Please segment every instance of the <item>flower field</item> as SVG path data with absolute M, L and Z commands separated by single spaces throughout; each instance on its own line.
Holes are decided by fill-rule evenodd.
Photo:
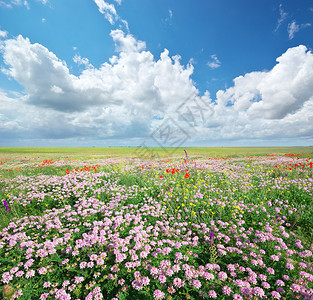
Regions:
M 120 156 L 116 155 L 72 156 L 58 155 L 43 157 L 24 155 L 2 155 L 0 162 L 0 272 L 0 290 L 4 299 L 200 299 L 313 299 L 313 153 L 279 153 L 254 155 L 212 156 L 191 154 L 186 150 L 174 156 L 144 157 L 137 155 Z

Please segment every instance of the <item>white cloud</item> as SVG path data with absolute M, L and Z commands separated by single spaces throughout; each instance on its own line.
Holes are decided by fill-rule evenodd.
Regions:
M 6 38 L 8 33 L 7 31 L 0 30 L 0 38 Z
M 278 19 L 276 29 L 275 27 L 275 32 L 279 29 L 281 25 L 288 16 L 288 12 L 287 14 L 283 9 L 282 4 L 280 4 L 279 9 L 280 14 L 280 18 Z
M 64 94 L 64 91 L 62 90 L 63 89 L 55 85 L 53 85 L 50 90 L 54 93 L 59 94 Z
M 6 72 L 23 86 L 25 90 L 23 95 L 9 96 L 8 92 L 0 91 L 0 130 L 1 142 L 11 139 L 39 139 L 43 140 L 60 139 L 69 143 L 73 141 L 115 139 L 117 145 L 125 141 L 131 145 L 131 140 L 149 139 L 149 135 L 169 117 L 191 134 L 191 142 L 225 141 L 244 140 L 259 140 L 264 143 L 286 141 L 294 144 L 296 140 L 304 143 L 313 142 L 313 54 L 304 46 L 290 48 L 277 59 L 277 63 L 270 71 L 252 72 L 234 79 L 234 85 L 217 93 L 215 102 L 207 92 L 201 97 L 191 78 L 193 71 L 193 65 L 182 66 L 179 55 L 170 57 L 166 48 L 157 59 L 147 50 L 144 42 L 136 40 L 132 35 L 126 34 L 120 30 L 112 30 L 111 35 L 115 43 L 118 53 L 98 68 L 90 67 L 83 70 L 78 77 L 71 74 L 66 64 L 41 44 L 32 44 L 28 39 L 21 36 L 5 41 L 3 50 L 4 60 L 8 67 Z M 187 104 L 199 101 L 211 109 L 207 113 L 203 110 L 203 122 L 195 125 L 196 132 L 185 122 L 177 111 L 178 106 L 185 100 Z M 75 59 L 77 63 L 88 64 L 88 60 L 77 55 Z M 198 115 L 201 121 L 201 112 L 197 111 Z
M 6 1 L 0 1 L 0 6 L 3 6 L 9 8 L 13 8 L 15 6 L 20 6 L 24 5 L 25 7 L 29 9 L 29 5 L 27 1 L 25 0 L 10 0 Z
M 211 68 L 213 69 L 218 68 L 221 66 L 221 63 L 215 54 L 213 54 L 212 56 L 211 54 L 212 61 L 208 62 L 207 65 Z
M 122 19 L 121 21 L 124 25 L 128 33 L 129 33 L 129 26 L 127 21 Z
M 169 52 L 165 49 L 159 60 L 155 60 L 152 54 L 148 51 L 144 51 L 146 43 L 136 40 L 133 36 L 124 34 L 121 30 L 113 30 L 111 34 L 119 54 L 111 58 L 109 63 L 105 62 L 99 69 L 92 67 L 83 70 L 80 76 L 75 76 L 70 73 L 67 65 L 46 48 L 38 43 L 32 44 L 28 39 L 21 36 L 5 41 L 4 51 L 4 61 L 8 66 L 5 72 L 21 84 L 25 90 L 23 101 L 25 107 L 32 107 L 32 111 L 45 111 L 46 124 L 52 122 L 45 130 L 52 127 L 55 118 L 64 117 L 62 124 L 64 130 L 52 133 L 59 138 L 65 135 L 70 136 L 72 132 L 77 130 L 80 134 L 89 134 L 103 138 L 110 136 L 116 136 L 131 137 L 148 135 L 154 114 L 163 117 L 176 109 L 176 103 L 192 93 L 197 94 L 190 77 L 193 71 L 193 66 L 182 67 L 179 56 L 169 57 Z M 88 64 L 88 60 L 77 55 L 74 60 L 78 63 Z
M 296 32 L 298 32 L 300 30 L 300 26 L 296 24 L 296 23 L 294 20 L 293 22 L 288 24 L 288 31 L 289 39 L 293 39 Z
M 298 25 L 294 20 L 293 22 L 288 24 L 288 29 L 287 29 L 289 37 L 290 40 L 294 38 L 295 33 L 296 33 L 301 29 L 303 29 L 307 27 L 309 27 L 312 25 L 309 23 Z
M 80 55 L 76 54 L 75 55 L 73 58 L 73 61 L 79 65 L 84 65 L 86 67 L 91 67 L 89 68 L 94 67 L 88 62 L 90 61 L 86 58 L 82 58 Z
M 124 32 L 121 30 L 112 30 L 110 34 L 114 41 L 116 45 L 116 51 L 121 52 L 139 52 L 143 50 L 145 50 L 146 46 L 145 42 L 141 41 L 137 41 L 133 36 L 129 34 L 125 36 Z
M 118 18 L 118 16 L 115 8 L 113 4 L 110 4 L 106 2 L 103 0 L 94 0 L 94 1 L 98 7 L 100 13 L 104 15 L 106 19 L 110 22 L 111 25 L 115 24 L 114 23 Z
M 169 15 L 171 19 L 173 17 L 173 13 L 171 9 L 169 9 Z
M 44 19 L 43 17 L 41 21 L 43 22 L 41 23 L 43 23 L 47 22 L 46 21 L 45 17 Z
M 123 0 L 113 0 L 119 5 L 121 5 L 122 1 Z

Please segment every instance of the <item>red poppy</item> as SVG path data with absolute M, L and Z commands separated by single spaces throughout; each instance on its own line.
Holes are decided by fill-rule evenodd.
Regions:
M 172 171 L 169 169 L 167 169 L 166 172 L 169 173 Z
M 191 177 L 190 176 L 189 172 L 188 174 L 187 172 L 184 177 L 187 178 Z
M 163 178 L 163 175 L 158 176 L 161 178 Z

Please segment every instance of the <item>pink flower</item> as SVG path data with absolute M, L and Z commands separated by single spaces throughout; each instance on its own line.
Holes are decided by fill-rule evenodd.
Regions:
M 253 290 L 254 295 L 255 295 L 259 297 L 263 297 L 265 294 L 263 289 L 259 287 L 255 287 Z
M 173 281 L 173 285 L 179 288 L 184 286 L 185 284 L 185 282 L 179 278 L 175 278 Z
M 126 257 L 126 254 L 122 253 L 120 253 L 116 255 L 116 261 L 115 259 L 116 263 L 117 263 L 121 262 L 126 259 L 127 255 Z
M 238 294 L 234 294 L 233 297 L 234 300 L 243 300 L 243 298 Z
M 208 294 L 209 296 L 209 298 L 217 298 L 217 295 L 215 291 L 214 290 L 210 290 Z
M 270 288 L 270 284 L 266 282 L 262 282 L 262 284 L 263 288 L 268 289 Z
M 165 295 L 162 291 L 158 290 L 155 290 L 153 294 L 154 298 L 157 299 L 163 299 Z
M 281 297 L 281 296 L 278 292 L 274 291 L 272 291 L 271 294 L 274 299 L 280 299 Z
M 214 280 L 214 278 L 215 278 L 213 274 L 208 272 L 205 272 L 203 275 L 203 277 L 207 280 Z
M 87 262 L 83 262 L 85 261 L 81 262 L 79 266 L 81 270 L 82 269 L 85 269 L 87 265 Z
M 123 285 L 125 281 L 124 279 L 119 279 L 118 282 L 119 285 Z
M 166 276 L 162 275 L 160 275 L 159 278 L 158 277 L 160 283 L 165 283 L 166 281 Z
M 276 285 L 281 286 L 285 286 L 285 283 L 281 280 L 277 280 L 276 283 Z
M 301 285 L 296 284 L 292 284 L 290 287 L 291 290 L 295 292 L 300 292 L 301 287 L 299 286 Z
M 34 276 L 35 275 L 35 271 L 33 270 L 29 270 L 26 274 L 25 276 L 27 279 Z
M 84 277 L 75 277 L 74 283 L 77 284 L 78 284 L 84 281 Z
M 10 271 L 11 274 L 13 274 L 17 272 L 19 268 L 17 267 L 13 267 Z
M 180 259 L 179 260 L 183 259 L 183 257 L 182 253 L 178 252 L 175 254 L 176 259 Z
M 193 280 L 193 285 L 194 287 L 199 289 L 202 285 L 200 281 L 198 280 Z
M 137 290 L 141 290 L 143 288 L 143 284 L 137 280 L 134 280 L 132 283 L 133 288 Z
M 47 288 L 51 286 L 51 283 L 49 282 L 45 282 L 43 285 L 44 288 Z
M 227 275 L 226 273 L 221 271 L 221 272 L 218 273 L 218 279 L 222 280 L 222 281 L 226 280 L 228 276 Z
M 176 291 L 173 286 L 169 286 L 171 287 L 168 287 L 168 291 L 170 294 L 174 294 Z
M 150 281 L 151 280 L 147 277 L 142 277 L 141 280 L 141 282 L 144 286 L 149 285 Z
M 230 287 L 226 286 L 224 286 L 222 290 L 224 295 L 226 295 L 230 296 L 230 295 L 232 291 L 232 289 Z

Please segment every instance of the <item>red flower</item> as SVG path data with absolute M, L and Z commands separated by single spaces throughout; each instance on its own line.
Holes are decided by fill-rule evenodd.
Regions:
M 163 175 L 158 176 L 161 178 L 163 178 Z
M 190 176 L 189 172 L 188 174 L 187 172 L 184 177 L 187 178 L 191 177 Z
M 169 173 L 172 171 L 169 169 L 167 169 L 166 172 Z

